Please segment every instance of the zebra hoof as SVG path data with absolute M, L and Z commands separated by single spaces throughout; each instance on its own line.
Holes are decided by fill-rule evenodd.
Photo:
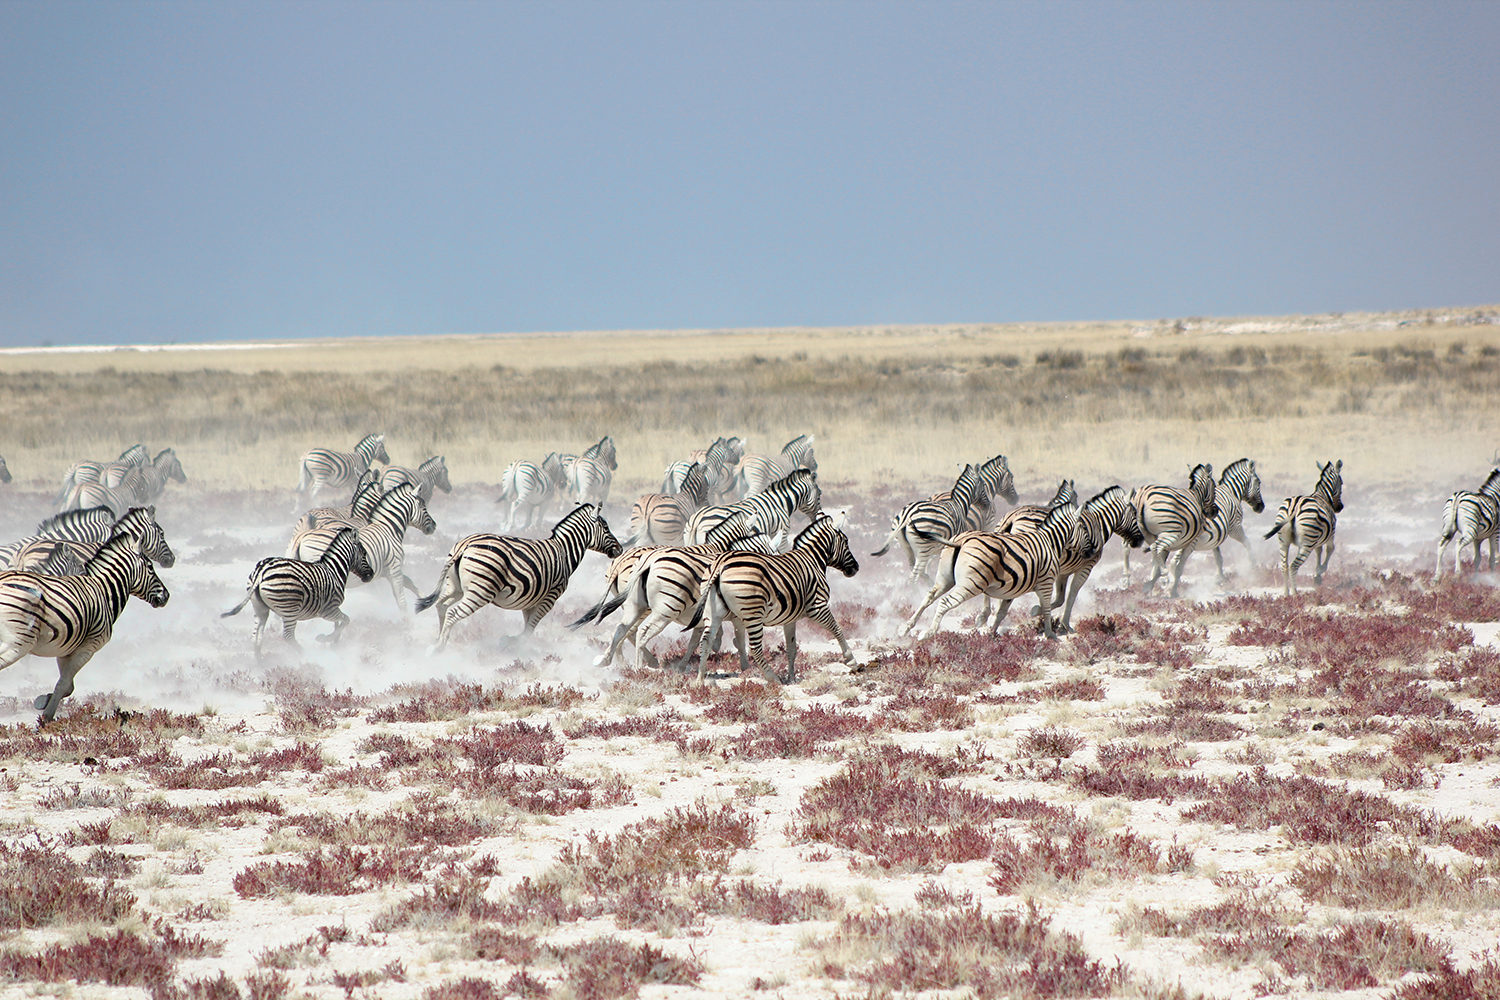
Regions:
M 605 667 L 609 665 L 611 659 L 606 655 L 601 655 L 594 658 L 592 662 L 593 666 L 598 667 Z
M 51 697 L 51 694 L 44 694 L 37 697 L 34 701 L 34 708 L 39 711 L 45 710 Z

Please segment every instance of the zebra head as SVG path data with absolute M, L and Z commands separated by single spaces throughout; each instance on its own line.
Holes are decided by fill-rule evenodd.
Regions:
M 826 514 L 821 514 L 798 535 L 793 544 L 793 550 L 801 549 L 817 554 L 826 567 L 837 569 L 847 577 L 852 577 L 859 571 L 859 565 L 850 548 L 847 536 L 837 527 L 833 518 Z
M 597 460 L 604 463 L 613 471 L 617 471 L 617 459 L 615 445 L 611 437 L 607 435 L 596 444 L 585 451 L 583 457 Z
M 385 434 L 371 434 L 362 439 L 355 447 L 354 452 L 364 458 L 367 466 L 379 461 L 383 464 L 389 464 L 389 458 L 385 448 Z
M 379 519 L 386 521 L 400 533 L 407 527 L 416 527 L 428 536 L 434 533 L 436 525 L 418 491 L 416 484 L 409 482 L 399 485 L 380 497 L 369 519 L 372 523 Z
M 796 468 L 779 482 L 785 483 L 794 503 L 793 510 L 800 511 L 813 520 L 821 515 L 821 489 L 817 482 L 815 471 L 807 468 Z M 768 493 L 775 490 L 775 483 L 772 488 L 767 490 Z
M 1190 490 L 1198 496 L 1204 518 L 1214 518 L 1218 512 L 1216 493 L 1217 486 L 1215 481 L 1211 464 L 1201 463 L 1192 469 L 1190 476 Z
M 125 534 L 137 540 L 137 549 L 142 556 L 166 568 L 175 566 L 175 557 L 166 540 L 163 530 L 155 519 L 155 507 L 134 507 L 112 525 L 112 534 Z
M 1344 508 L 1342 501 L 1342 480 L 1341 476 L 1342 460 L 1338 460 L 1324 465 L 1319 463 L 1320 477 L 1314 489 L 1315 493 L 1319 494 L 1329 501 L 1335 512 L 1341 512 Z
M 1063 479 L 1048 504 L 1048 508 L 1066 505 L 1076 505 L 1078 501 L 1075 482 L 1068 479 Z
M 180 483 L 186 483 L 187 479 L 179 459 L 172 448 L 167 448 L 158 454 L 151 464 L 167 479 Z
M 1125 492 L 1121 486 L 1113 485 L 1088 500 L 1084 507 L 1085 512 L 1092 512 L 1098 519 L 1103 529 L 1098 546 L 1101 550 L 1111 534 L 1118 534 L 1129 547 L 1138 548 L 1144 541 L 1144 535 L 1140 528 L 1138 516 L 1135 507 L 1126 500 Z
M 1043 522 L 1037 530 L 1052 540 L 1058 552 L 1076 552 L 1081 558 L 1089 559 L 1095 556 L 1103 542 L 1095 540 L 1076 502 L 1057 503 L 1050 507 Z
M 813 435 L 801 435 L 786 444 L 782 450 L 782 455 L 794 468 L 802 468 L 816 474 L 818 466 L 813 453 Z
M 434 487 L 445 493 L 452 493 L 452 488 L 447 467 L 443 456 L 435 456 L 423 462 L 417 471 L 424 474 Z
M 84 567 L 85 574 L 113 581 L 112 587 L 123 583 L 126 593 L 141 599 L 154 608 L 163 607 L 169 600 L 169 592 L 157 574 L 151 561 L 138 553 L 136 536 L 119 533 L 104 543 Z
M 585 548 L 597 551 L 609 558 L 613 559 L 621 554 L 623 547 L 614 535 L 603 516 L 590 504 L 581 504 L 557 523 L 550 534 L 553 539 L 571 537 L 582 540 Z
M 363 545 L 359 542 L 357 529 L 350 527 L 344 527 L 337 532 L 318 562 L 333 566 L 336 570 L 342 566 L 344 572 L 340 575 L 354 574 L 364 583 L 370 582 L 374 576 L 374 571 Z
M 981 464 L 979 468 L 980 475 L 985 483 L 987 491 L 990 497 L 998 495 L 1004 498 L 1008 503 L 1015 504 L 1019 498 L 1014 485 L 1014 480 L 1005 455 L 1001 454 Z

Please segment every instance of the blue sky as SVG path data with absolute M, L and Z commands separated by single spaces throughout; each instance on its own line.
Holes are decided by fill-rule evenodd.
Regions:
M 1112 319 L 1465 306 L 1500 302 L 1500 4 L 1492 3 L 544 3 L 6 2 L 0 5 L 0 346 L 178 342 L 387 334 Z

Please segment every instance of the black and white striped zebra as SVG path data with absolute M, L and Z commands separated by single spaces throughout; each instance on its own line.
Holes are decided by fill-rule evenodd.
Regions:
M 1053 592 L 1052 609 L 1063 606 L 1059 630 L 1064 633 L 1071 632 L 1071 614 L 1079 593 L 1103 555 L 1106 544 L 1113 535 L 1119 535 L 1126 549 L 1140 546 L 1144 540 L 1135 511 L 1122 487 L 1114 484 L 1087 500 L 1079 510 L 1080 536 L 1078 542 L 1069 544 L 1061 555 Z M 1030 513 L 1023 517 L 1007 518 L 1008 524 L 1002 530 L 1013 533 L 1035 530 L 1045 524 L 1046 512 L 1040 514 Z M 1076 493 L 1071 490 L 1072 481 L 1064 481 L 1071 494 L 1061 498 L 1055 506 L 1076 503 Z M 989 600 L 987 596 L 981 621 L 989 615 Z
M 419 613 L 436 604 L 440 621 L 435 653 L 446 647 L 453 625 L 487 605 L 524 612 L 523 636 L 531 633 L 559 599 L 587 550 L 597 551 L 612 559 L 620 554 L 622 548 L 604 519 L 592 505 L 581 505 L 558 522 L 547 539 L 532 539 L 483 533 L 471 534 L 453 545 L 434 592 L 417 600 L 416 609 Z
M 322 556 L 315 563 L 282 557 L 269 557 L 261 560 L 251 572 L 245 599 L 220 617 L 232 617 L 250 603 L 257 620 L 254 632 L 254 644 L 257 657 L 261 654 L 264 631 L 270 614 L 274 612 L 283 621 L 283 638 L 295 648 L 300 648 L 295 636 L 296 623 L 304 620 L 323 619 L 334 623 L 333 632 L 316 638 L 324 642 L 335 642 L 350 620 L 341 610 L 348 577 L 351 573 L 363 582 L 369 582 L 374 574 L 360 544 L 358 533 L 354 528 L 341 528 Z
M 404 540 L 407 527 L 414 527 L 430 536 L 436 529 L 436 524 L 413 483 L 404 483 L 381 496 L 371 513 L 369 522 L 357 528 L 359 542 L 376 577 L 386 579 L 402 615 L 406 613 L 405 589 L 420 594 L 418 587 L 404 572 Z M 287 555 L 309 562 L 317 560 L 330 545 L 343 526 L 311 529 L 295 540 Z
M 655 493 L 642 495 L 632 507 L 624 546 L 628 548 L 639 545 L 677 545 L 683 542 L 688 521 L 707 502 L 708 484 L 704 466 L 695 462 L 689 469 L 678 491 L 670 493 Z
M 1314 586 L 1320 585 L 1334 551 L 1337 514 L 1343 510 L 1341 469 L 1342 461 L 1319 464 L 1320 476 L 1312 494 L 1285 498 L 1277 510 L 1275 522 L 1264 538 L 1278 537 L 1284 580 L 1284 595 L 1295 595 L 1295 574 L 1310 555 L 1316 552 Z M 1294 545 L 1299 550 L 1295 559 L 1289 562 L 1290 550 Z
M 659 663 L 646 644 L 673 621 L 686 625 L 699 598 L 706 573 L 718 555 L 727 551 L 776 553 L 779 539 L 746 530 L 744 514 L 722 523 L 710 532 L 705 544 L 692 546 L 660 546 L 628 550 L 613 560 L 609 569 L 605 597 L 569 627 L 575 629 L 591 621 L 601 621 L 623 606 L 622 619 L 606 652 L 594 661 L 596 666 L 609 666 L 628 638 L 636 647 L 638 669 L 645 658 L 654 669 Z M 684 669 L 697 649 L 699 635 L 695 632 L 677 669 Z
M 1264 511 L 1260 480 L 1253 461 L 1243 458 L 1230 464 L 1222 473 L 1215 494 L 1216 512 L 1208 521 L 1194 548 L 1200 550 L 1212 549 L 1215 560 L 1219 584 L 1226 582 L 1221 547 L 1227 539 L 1234 538 L 1244 546 L 1253 563 L 1253 555 L 1243 529 L 1243 504 L 1248 503 L 1256 514 Z
M 1000 533 L 1015 530 L 1030 530 L 1044 521 L 1049 511 L 1054 507 L 1066 504 L 1077 505 L 1079 501 L 1074 479 L 1063 479 L 1051 500 L 1044 504 L 1029 504 L 1016 506 L 995 524 L 992 530 Z
M 719 555 L 705 573 L 703 592 L 687 625 L 695 629 L 707 614 L 709 623 L 700 646 L 699 680 L 705 675 L 711 637 L 719 632 L 725 619 L 739 624 L 737 636 L 742 671 L 748 667 L 745 648 L 768 681 L 779 681 L 764 650 L 764 628 L 779 625 L 783 628 L 788 667 L 785 683 L 796 682 L 796 622 L 805 617 L 823 626 L 838 641 L 844 661 L 852 665 L 855 658 L 830 608 L 827 569 L 833 568 L 852 578 L 860 567 L 850 550 L 847 537 L 828 515 L 820 515 L 798 535 L 790 551 L 776 554 L 733 552 Z
M 384 443 L 385 434 L 370 434 L 356 444 L 353 451 L 345 452 L 316 447 L 303 456 L 300 463 L 300 475 L 297 493 L 305 495 L 310 506 L 319 491 L 325 488 L 341 489 L 352 488 L 375 461 L 385 464 L 390 463 Z
M 0 572 L 0 670 L 28 655 L 51 656 L 58 660 L 59 679 L 52 693 L 37 698 L 34 706 L 42 712 L 42 721 L 51 721 L 62 701 L 74 692 L 74 680 L 80 669 L 111 639 L 113 627 L 131 595 L 139 597 L 155 609 L 166 605 L 170 595 L 149 560 L 139 556 L 136 539 L 123 534 L 104 543 L 76 576 L 59 576 L 19 571 Z
M 758 454 L 748 454 L 743 456 L 736 469 L 735 488 L 740 498 L 747 498 L 769 489 L 772 484 L 783 479 L 792 472 L 799 469 L 806 469 L 815 475 L 818 467 L 813 450 L 813 435 L 802 435 L 786 443 L 778 456 Z
M 307 531 L 339 525 L 357 528 L 369 522 L 371 513 L 382 495 L 379 484 L 379 477 L 370 469 L 355 487 L 350 503 L 339 507 L 320 507 L 310 509 L 301 516 L 294 527 L 294 539 Z
M 970 511 L 977 497 L 986 494 L 976 466 L 967 464 L 951 489 L 927 499 L 910 503 L 893 517 L 891 531 L 883 547 L 871 554 L 876 557 L 884 556 L 894 543 L 900 542 L 908 556 L 910 567 L 909 583 L 928 576 L 928 565 L 941 549 L 940 542 L 967 530 Z
M 65 474 L 61 488 L 54 501 L 54 506 L 62 505 L 76 486 L 86 482 L 102 483 L 111 486 L 119 485 L 119 478 L 129 466 L 142 465 L 150 461 L 150 455 L 143 444 L 138 443 L 126 448 L 114 462 L 85 460 L 74 463 Z
M 744 442 L 738 437 L 725 438 L 719 437 L 706 449 L 696 450 L 685 460 L 672 463 L 665 471 L 661 492 L 669 494 L 679 492 L 686 476 L 694 464 L 702 465 L 708 488 L 708 498 L 716 503 L 722 502 L 722 497 L 733 489 L 738 469 L 738 464 L 744 456 Z
M 60 513 L 42 522 L 36 535 L 0 551 L 0 567 L 59 575 L 78 575 L 103 544 L 119 534 L 136 539 L 138 553 L 157 564 L 169 568 L 175 564 L 175 557 L 151 507 L 135 507 L 117 519 L 107 507 Z
M 732 504 L 705 506 L 690 516 L 683 538 L 690 544 L 702 544 L 714 527 L 742 511 L 748 515 L 750 524 L 762 532 L 773 535 L 787 528 L 794 513 L 801 512 L 812 521 L 821 516 L 821 491 L 814 472 L 799 467 L 762 491 Z
M 976 531 L 962 533 L 953 538 L 938 540 L 943 547 L 934 584 L 909 620 L 898 629 L 898 635 L 910 634 L 922 613 L 936 602 L 933 618 L 919 638 L 928 639 L 939 629 L 943 616 L 976 595 L 999 600 L 991 631 L 996 633 L 1013 600 L 1029 592 L 1036 594 L 1042 627 L 1048 638 L 1055 638 L 1051 615 L 1053 593 L 1064 553 L 1074 546 L 1086 557 L 1095 554 L 1083 532 L 1078 507 L 1069 503 L 1055 506 L 1034 530 L 1013 533 Z M 981 615 L 976 631 L 983 631 L 987 620 Z
M 565 484 L 565 472 L 561 458 L 557 453 L 549 453 L 540 464 L 525 460 L 516 461 L 507 467 L 502 477 L 502 491 L 495 503 L 510 504 L 504 530 L 509 531 L 530 528 L 535 521 L 545 514 L 547 507 Z M 523 509 L 526 514 L 525 524 L 517 525 L 517 517 Z
M 1456 538 L 1454 574 L 1459 575 L 1461 571 L 1461 560 L 1464 549 L 1472 544 L 1474 570 L 1478 573 L 1480 566 L 1480 553 L 1483 542 L 1487 540 L 1489 544 L 1489 571 L 1496 568 L 1497 540 L 1500 536 L 1500 467 L 1493 470 L 1479 491 L 1457 491 L 1449 497 L 1445 504 L 1443 518 L 1443 529 L 1438 541 L 1435 579 L 1441 578 L 1443 554 L 1448 544 Z
M 610 490 L 613 473 L 618 468 L 614 443 L 611 437 L 606 436 L 574 460 L 567 469 L 567 490 L 574 503 L 589 503 L 602 511 Z
M 1143 592 L 1150 596 L 1161 576 L 1169 553 L 1177 553 L 1173 563 L 1171 597 L 1177 596 L 1185 559 L 1194 551 L 1205 528 L 1218 511 L 1215 495 L 1217 487 L 1210 464 L 1195 465 L 1190 474 L 1189 490 L 1160 485 L 1142 486 L 1133 491 L 1131 498 L 1146 544 L 1152 554 L 1152 572 Z M 1124 572 L 1127 587 L 1130 576 L 1129 553 L 1127 548 Z
M 381 472 L 378 485 L 381 493 L 389 492 L 405 482 L 416 484 L 418 494 L 425 503 L 430 503 L 436 489 L 451 494 L 452 488 L 444 457 L 439 455 L 427 459 L 415 469 L 395 465 L 388 466 Z

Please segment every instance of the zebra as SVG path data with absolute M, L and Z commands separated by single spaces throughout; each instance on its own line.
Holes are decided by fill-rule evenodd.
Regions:
M 152 461 L 139 466 L 140 474 L 136 481 L 137 499 L 139 503 L 152 503 L 164 493 L 166 482 L 171 481 L 185 484 L 187 479 L 179 459 L 172 448 L 165 448 Z
M 665 470 L 661 492 L 670 494 L 681 491 L 683 481 L 694 464 L 702 464 L 708 484 L 708 496 L 717 502 L 733 488 L 738 464 L 744 456 L 744 443 L 739 437 L 725 438 L 719 437 L 706 449 L 695 450 L 687 460 L 675 462 Z
M 940 549 L 939 540 L 950 538 L 966 529 L 971 508 L 978 496 L 984 492 L 979 472 L 974 465 L 966 465 L 951 490 L 928 499 L 909 504 L 893 517 L 891 531 L 883 547 L 871 555 L 881 558 L 898 540 L 906 550 L 911 568 L 908 583 L 927 576 L 928 565 Z
M 846 577 L 854 577 L 860 566 L 851 552 L 847 537 L 830 516 L 821 513 L 798 535 L 790 551 L 776 554 L 729 552 L 717 557 L 706 572 L 701 594 L 687 626 L 696 629 L 706 613 L 710 621 L 699 647 L 699 680 L 704 679 L 711 636 L 718 633 L 725 618 L 738 623 L 737 641 L 742 671 L 747 668 L 746 649 L 767 680 L 775 683 L 782 680 L 772 669 L 763 647 L 765 626 L 782 625 L 788 665 L 785 683 L 796 682 L 796 621 L 808 617 L 829 631 L 839 644 L 845 664 L 854 665 L 853 654 L 829 606 L 828 568 L 838 569 Z
M 567 471 L 567 490 L 575 503 L 589 503 L 602 510 L 609 494 L 613 473 L 618 468 L 614 443 L 611 437 L 606 436 L 572 462 Z
M 708 482 L 703 465 L 696 462 L 690 467 L 678 492 L 646 494 L 640 497 L 632 507 L 627 537 L 623 543 L 627 548 L 638 545 L 674 545 L 682 543 L 688 521 L 707 502 Z
M 404 483 L 380 497 L 371 513 L 369 522 L 357 528 L 359 542 L 375 575 L 388 581 L 399 609 L 405 616 L 406 610 L 405 589 L 420 594 L 418 587 L 404 572 L 404 537 L 408 527 L 415 527 L 430 536 L 437 528 L 414 483 Z M 318 559 L 345 525 L 311 529 L 294 540 L 286 555 L 310 562 Z
M 785 444 L 779 456 L 756 454 L 744 455 L 738 465 L 735 475 L 735 488 L 740 498 L 747 498 L 769 489 L 772 484 L 798 469 L 806 469 L 816 476 L 817 463 L 813 453 L 813 436 L 801 435 Z
M 89 560 L 105 542 L 118 535 L 127 535 L 137 540 L 139 554 L 157 564 L 169 568 L 175 564 L 175 557 L 154 514 L 154 507 L 135 507 L 116 520 L 107 507 L 65 512 L 43 521 L 36 535 L 0 552 L 1 558 L 9 551 L 8 568 L 59 575 L 79 575 Z M 0 565 L 6 565 L 5 557 L 0 559 Z
M 740 511 L 746 512 L 755 526 L 764 533 L 779 533 L 788 526 L 792 515 L 799 511 L 814 521 L 821 513 L 821 492 L 814 472 L 798 468 L 763 491 L 732 504 L 707 506 L 699 509 L 690 517 L 683 536 L 691 544 L 701 544 L 715 526 L 733 517 Z
M 1210 518 L 1195 544 L 1194 550 L 1212 549 L 1217 567 L 1218 580 L 1221 585 L 1226 583 L 1221 546 L 1229 538 L 1235 538 L 1244 546 L 1253 563 L 1253 556 L 1242 525 L 1243 513 L 1242 504 L 1247 503 L 1256 514 L 1264 511 L 1260 480 L 1253 461 L 1243 458 L 1230 464 L 1222 473 L 1215 494 L 1217 513 Z
M 61 506 L 75 487 L 84 482 L 104 483 L 110 485 L 106 480 L 118 475 L 122 468 L 133 465 L 142 465 L 150 461 L 150 456 L 143 444 L 137 443 L 124 450 L 114 462 L 86 460 L 75 462 L 64 476 L 62 487 L 53 502 L 54 506 Z M 113 485 L 118 485 L 117 478 Z
M 379 485 L 379 477 L 369 469 L 356 486 L 350 503 L 339 507 L 325 507 L 313 508 L 303 514 L 294 527 L 294 538 L 300 534 L 318 527 L 330 527 L 336 524 L 357 528 L 369 522 L 371 513 L 382 495 Z
M 1455 551 L 1455 575 L 1460 574 L 1462 552 L 1467 545 L 1472 544 L 1475 572 L 1479 570 L 1481 545 L 1487 539 L 1489 543 L 1489 570 L 1494 571 L 1496 564 L 1497 536 L 1500 536 L 1500 468 L 1495 468 L 1477 492 L 1459 491 L 1451 495 L 1445 503 L 1443 518 L 1443 531 L 1438 541 L 1437 560 L 1434 579 L 1440 579 L 1443 554 L 1450 541 L 1457 537 L 1458 541 Z
M 1187 556 L 1193 552 L 1210 520 L 1217 515 L 1216 485 L 1211 464 L 1198 464 L 1190 472 L 1190 488 L 1186 490 L 1160 485 L 1141 486 L 1132 492 L 1131 503 L 1136 509 L 1138 521 L 1153 556 L 1152 574 L 1143 591 L 1146 596 L 1151 594 L 1162 574 L 1168 553 L 1176 552 L 1172 573 L 1171 597 L 1177 597 L 1183 567 Z M 1130 570 L 1127 548 L 1125 566 L 1125 583 L 1129 586 Z
M 315 563 L 281 557 L 268 557 L 259 561 L 250 574 L 246 596 L 238 605 L 222 613 L 221 618 L 236 615 L 248 604 L 252 605 L 257 620 L 254 632 L 256 658 L 261 655 L 265 626 L 272 611 L 283 621 L 283 638 L 296 649 L 301 649 L 294 634 L 298 621 L 322 618 L 335 624 L 332 632 L 318 637 L 319 641 L 335 643 L 351 619 L 341 611 L 348 576 L 352 573 L 367 584 L 374 576 L 355 529 L 346 527 L 339 530 L 323 555 Z
M 306 493 L 309 505 L 322 488 L 351 488 L 374 462 L 389 464 L 384 442 L 385 434 L 371 434 L 360 440 L 351 452 L 343 452 L 322 448 L 314 448 L 303 456 L 300 463 L 300 475 L 297 493 Z
M 51 722 L 61 702 L 74 692 L 74 679 L 82 667 L 111 639 L 113 627 L 131 596 L 139 597 L 155 609 L 165 606 L 170 595 L 151 562 L 137 553 L 137 539 L 123 534 L 106 541 L 84 565 L 82 575 L 59 576 L 19 571 L 0 572 L 0 670 L 28 655 L 49 656 L 57 658 L 59 678 L 54 690 L 37 698 L 34 703 L 44 722 Z
M 556 523 L 549 538 L 540 540 L 483 533 L 472 534 L 458 541 L 451 549 L 435 590 L 415 603 L 418 614 L 436 603 L 440 622 L 434 654 L 446 648 L 453 625 L 489 604 L 524 612 L 523 635 L 529 635 L 558 600 L 587 550 L 597 551 L 612 559 L 622 551 L 608 524 L 592 505 L 581 505 Z
M 1015 533 L 965 532 L 951 539 L 937 539 L 944 548 L 933 586 L 909 620 L 898 629 L 898 635 L 910 634 L 923 611 L 938 602 L 931 621 L 919 638 L 924 640 L 936 633 L 945 614 L 979 593 L 999 600 L 991 631 L 996 633 L 1013 600 L 1029 591 L 1035 593 L 1043 631 L 1048 638 L 1056 639 L 1051 616 L 1053 593 L 1064 553 L 1075 547 L 1085 559 L 1095 554 L 1090 537 L 1083 530 L 1078 507 L 1068 502 L 1052 508 L 1037 529 Z M 986 620 L 982 615 L 976 630 L 983 632 Z
M 386 493 L 407 482 L 414 483 L 423 502 L 430 503 L 436 489 L 451 494 L 452 488 L 444 456 L 434 456 L 424 461 L 415 469 L 398 466 L 387 466 L 380 474 L 378 488 L 381 493 Z
M 591 621 L 601 621 L 623 604 L 627 608 L 606 652 L 594 660 L 594 666 L 609 666 L 628 637 L 637 648 L 636 665 L 638 669 L 645 658 L 654 669 L 660 664 L 645 644 L 673 621 L 686 625 L 699 597 L 706 574 L 716 556 L 727 551 L 776 553 L 778 541 L 759 532 L 745 533 L 746 514 L 742 514 L 715 527 L 702 546 L 661 546 L 628 550 L 610 563 L 609 584 L 604 598 L 569 627 L 575 629 Z M 677 669 L 684 670 L 698 646 L 696 630 Z
M 1065 504 L 1078 504 L 1078 497 L 1075 480 L 1063 479 L 1049 502 L 1041 505 L 1031 504 L 1016 506 L 990 530 L 997 532 L 1007 532 L 1015 530 L 1031 530 L 1044 521 L 1048 512 L 1054 507 Z
M 1071 632 L 1071 614 L 1078 595 L 1102 556 L 1105 545 L 1113 535 L 1119 535 L 1127 549 L 1140 546 L 1144 539 L 1138 523 L 1135 510 L 1122 487 L 1114 484 L 1087 500 L 1079 510 L 1080 529 L 1084 537 L 1084 544 L 1070 544 L 1061 556 L 1052 597 L 1052 609 L 1065 602 L 1059 630 L 1064 633 Z M 1034 530 L 1044 525 L 1049 508 L 1044 508 L 1041 514 L 1029 513 L 1022 517 L 1008 516 L 1004 531 L 1012 533 Z M 1064 481 L 1067 492 L 1060 488 L 1056 505 L 1076 503 L 1076 492 L 1072 491 L 1072 481 Z M 981 622 L 988 617 L 990 598 L 986 596 Z
M 527 521 L 520 528 L 529 530 L 535 519 L 544 513 L 546 508 L 565 481 L 565 474 L 561 457 L 556 452 L 548 454 L 541 464 L 523 460 L 511 463 L 503 473 L 501 494 L 496 503 L 510 503 L 505 527 L 506 531 L 516 530 L 517 515 L 524 507 Z
M 1336 514 L 1343 510 L 1342 493 L 1342 460 L 1318 465 L 1320 476 L 1312 494 L 1289 497 L 1283 500 L 1277 511 L 1275 522 L 1264 538 L 1279 537 L 1280 559 L 1284 575 L 1284 595 L 1295 595 L 1295 573 L 1316 549 L 1314 586 L 1320 585 L 1335 549 Z M 1300 551 L 1293 561 L 1289 562 L 1290 548 L 1294 544 Z

